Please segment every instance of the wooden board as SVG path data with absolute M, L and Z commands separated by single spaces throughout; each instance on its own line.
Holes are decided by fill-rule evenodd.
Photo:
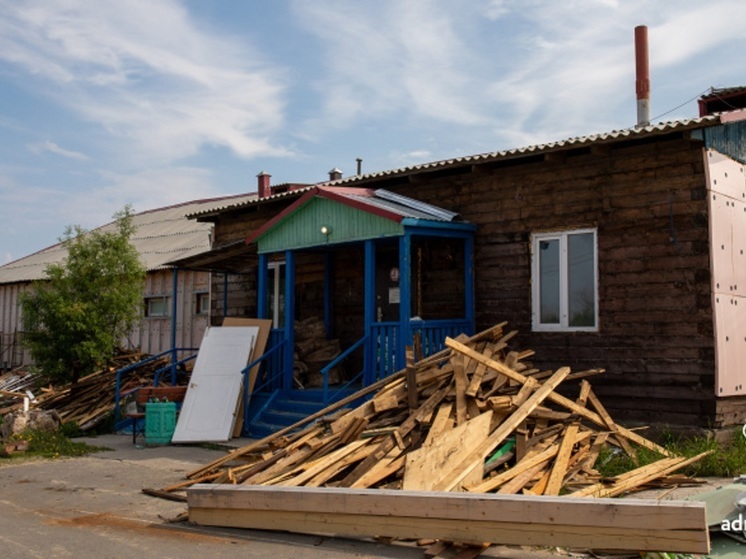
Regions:
M 256 327 L 259 329 L 253 350 L 249 359 L 249 362 L 256 360 L 264 354 L 269 337 L 272 325 L 272 319 L 241 318 L 237 317 L 224 317 L 222 326 L 227 327 Z M 243 398 L 239 397 L 237 404 L 237 411 L 236 420 L 233 432 L 233 437 L 239 437 L 243 428 L 243 409 L 242 411 Z M 249 384 L 248 389 L 249 399 L 251 397 L 261 365 L 261 363 L 252 368 L 249 372 Z
M 460 461 L 460 453 L 481 443 L 488 437 L 492 416 L 492 412 L 486 412 L 456 428 L 442 434 L 427 445 L 407 455 L 403 484 L 403 489 L 416 491 L 425 490 L 432 490 L 442 479 L 444 475 L 452 470 Z M 483 467 L 480 463 L 464 478 L 463 485 L 470 485 L 482 481 Z
M 709 543 L 704 502 L 600 499 L 516 495 L 506 495 L 327 488 L 272 487 L 198 484 L 188 490 L 189 520 L 195 524 L 260 529 L 289 529 L 305 533 L 345 536 L 375 536 L 440 539 L 450 541 L 543 546 L 562 546 L 642 551 L 664 550 L 686 553 L 709 553 Z

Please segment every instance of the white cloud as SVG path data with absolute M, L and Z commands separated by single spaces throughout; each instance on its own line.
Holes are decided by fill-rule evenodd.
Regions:
M 89 230 L 109 222 L 113 214 L 129 204 L 138 212 L 193 200 L 213 197 L 225 194 L 215 184 L 211 171 L 194 167 L 175 167 L 149 170 L 129 175 L 116 174 L 110 172 L 102 173 L 99 185 L 91 188 L 71 188 L 26 184 L 22 188 L 12 179 L 0 175 L 0 232 L 0 254 L 7 255 L 18 251 L 17 247 L 22 246 L 20 257 L 54 244 L 62 235 L 67 225 L 79 225 Z
M 70 150 L 64 149 L 54 142 L 50 141 L 47 141 L 42 143 L 29 145 L 29 148 L 35 153 L 39 154 L 45 151 L 71 159 L 81 160 L 83 161 L 89 159 L 86 155 L 82 153 Z
M 746 38 L 741 22 L 746 18 L 746 4 L 735 0 L 721 0 L 705 5 L 695 0 L 651 3 L 645 0 L 572 0 L 563 3 L 546 0 L 493 0 L 465 6 L 442 0 L 417 0 L 405 3 L 383 0 L 374 4 L 351 4 L 339 1 L 294 4 L 305 27 L 322 45 L 327 72 L 317 86 L 325 97 L 324 116 L 309 122 L 307 128 L 316 132 L 328 127 L 353 127 L 363 120 L 395 119 L 419 127 L 425 121 L 444 125 L 443 133 L 469 133 L 472 137 L 498 141 L 509 147 L 559 138 L 635 125 L 634 62 L 634 26 L 649 25 L 655 103 L 657 87 L 684 90 L 678 103 L 702 91 L 701 82 L 710 73 L 721 74 L 728 63 L 736 73 L 745 66 L 740 59 Z M 680 72 L 684 64 L 712 49 L 732 44 L 732 54 L 696 71 Z
M 224 146 L 241 157 L 284 154 L 286 150 L 274 144 L 273 134 L 283 125 L 285 78 L 269 66 L 269 62 L 242 39 L 212 35 L 202 29 L 176 0 L 135 0 L 124 2 L 100 2 L 96 0 L 37 1 L 6 4 L 0 8 L 0 57 L 35 78 L 54 86 L 49 94 L 61 105 L 71 108 L 85 119 L 100 124 L 117 138 L 140 148 L 138 156 L 155 161 L 170 161 L 195 154 L 204 145 Z
M 415 0 L 406 3 L 392 2 L 378 2 L 373 5 L 351 4 L 345 2 L 295 3 L 305 30 L 315 35 L 321 44 L 327 70 L 326 77 L 319 80 L 316 88 L 325 95 L 324 117 L 313 121 L 308 127 L 329 126 L 345 127 L 355 120 L 384 117 L 406 111 L 416 117 L 451 123 L 476 124 L 483 118 L 466 93 L 478 81 L 465 63 L 465 46 L 455 27 L 457 8 L 446 10 L 439 3 L 426 0 Z

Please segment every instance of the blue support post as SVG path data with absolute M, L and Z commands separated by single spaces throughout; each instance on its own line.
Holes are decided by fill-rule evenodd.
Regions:
M 258 254 L 257 283 L 257 294 L 258 298 L 257 303 L 257 318 L 268 318 L 268 264 L 269 260 L 267 254 Z
M 375 320 L 375 272 L 376 266 L 375 247 L 374 240 L 365 240 L 364 247 L 364 333 L 367 340 L 364 347 L 364 369 L 363 382 L 364 386 L 368 386 L 375 381 L 375 358 L 374 349 L 377 345 L 377 341 L 372 338 L 372 327 Z
M 178 267 L 173 267 L 172 296 L 171 323 L 171 383 L 172 385 L 176 384 L 176 366 L 178 360 L 177 353 L 176 339 L 177 337 L 177 312 L 178 306 L 177 302 L 178 296 Z
M 411 253 L 412 234 L 405 230 L 405 234 L 399 238 L 399 260 L 400 278 L 399 282 L 400 292 L 400 335 L 397 341 L 396 370 L 402 369 L 405 365 L 405 346 L 412 343 L 411 334 L 411 299 L 412 273 L 411 266 L 412 262 Z
M 291 389 L 293 385 L 294 329 L 295 303 L 295 259 L 293 251 L 289 250 L 285 252 L 286 271 L 285 294 L 285 340 L 286 340 L 283 377 L 282 384 L 284 389 Z

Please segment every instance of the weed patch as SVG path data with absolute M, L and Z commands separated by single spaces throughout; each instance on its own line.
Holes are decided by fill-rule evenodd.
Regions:
M 94 446 L 81 442 L 74 441 L 67 437 L 63 430 L 56 432 L 34 431 L 28 431 L 11 437 L 10 442 L 28 441 L 28 449 L 23 454 L 14 454 L 8 457 L 0 457 L 0 459 L 7 460 L 13 460 L 19 458 L 37 457 L 51 459 L 62 457 L 74 457 L 83 456 L 90 453 L 108 449 L 101 447 Z
M 746 439 L 738 428 L 727 443 L 721 444 L 712 438 L 703 436 L 690 437 L 665 435 L 662 446 L 677 456 L 692 457 L 707 451 L 713 452 L 700 460 L 682 469 L 681 472 L 691 476 L 702 477 L 734 477 L 746 473 Z M 600 452 L 596 467 L 603 477 L 614 477 L 638 467 L 624 452 L 613 447 L 606 447 Z M 638 448 L 639 467 L 655 462 L 663 457 L 659 454 L 644 448 Z

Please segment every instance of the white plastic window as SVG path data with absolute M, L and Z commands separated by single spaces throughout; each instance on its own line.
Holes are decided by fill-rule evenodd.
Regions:
M 532 238 L 532 288 L 533 331 L 598 331 L 597 276 L 597 246 L 595 228 L 562 232 L 534 234 Z

